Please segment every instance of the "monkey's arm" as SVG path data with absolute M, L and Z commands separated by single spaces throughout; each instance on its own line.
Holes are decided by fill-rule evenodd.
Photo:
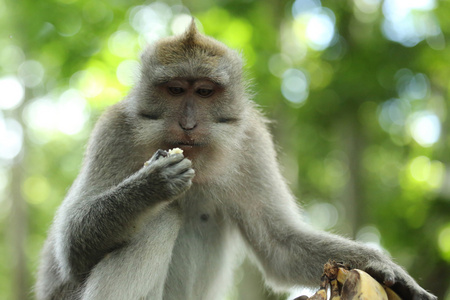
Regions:
M 350 263 L 355 267 L 363 268 L 372 259 L 378 260 L 379 255 L 360 244 L 324 232 L 313 230 L 301 221 L 301 216 L 294 200 L 282 181 L 266 183 L 267 188 L 257 182 L 257 178 L 261 179 L 266 176 L 255 176 L 253 180 L 245 180 L 247 191 L 245 204 L 239 205 L 237 209 L 236 218 L 241 231 L 253 254 L 269 282 L 273 282 L 275 287 L 291 287 L 298 284 L 313 286 L 319 284 L 324 264 L 330 259 Z
M 250 153 L 256 153 L 245 158 L 246 164 L 242 169 L 248 172 L 244 179 L 238 180 L 246 186 L 242 188 L 243 194 L 238 199 L 245 199 L 235 204 L 236 209 L 233 213 L 244 237 L 267 279 L 279 287 L 291 287 L 295 285 L 318 285 L 323 269 L 323 265 L 330 259 L 351 264 L 352 267 L 361 269 L 366 271 L 380 281 L 390 285 L 406 299 L 437 299 L 424 290 L 399 266 L 395 264 L 385 255 L 360 243 L 327 233 L 311 229 L 301 221 L 301 216 L 294 199 L 279 172 L 275 157 L 275 152 L 267 134 L 263 132 L 258 132 L 258 143 L 247 143 L 260 148 Z
M 109 112 L 107 116 L 102 118 L 95 130 L 86 154 L 85 164 L 83 169 L 58 212 L 53 228 L 55 245 L 55 256 L 65 277 L 73 278 L 78 281 L 82 280 L 97 263 L 110 252 L 125 245 L 139 229 L 144 217 L 148 218 L 160 211 L 156 208 L 169 204 L 171 200 L 190 187 L 194 173 L 191 167 L 191 162 L 179 154 L 164 158 L 158 158 L 157 152 L 149 165 L 144 167 L 142 161 L 136 162 L 133 156 L 134 150 L 130 136 L 125 124 L 118 123 L 121 116 L 116 113 Z M 140 167 L 136 172 L 132 169 L 137 163 Z
M 351 267 L 364 270 L 381 282 L 393 288 L 404 299 L 437 299 L 434 296 L 422 289 L 406 271 L 394 263 L 390 258 L 378 251 L 357 242 L 324 232 L 311 229 L 300 221 L 301 216 L 295 212 L 295 208 L 285 202 L 287 209 L 278 206 L 285 201 L 278 196 L 270 200 L 276 204 L 264 206 L 264 203 L 259 202 L 260 208 L 254 207 L 243 212 L 239 216 L 242 232 L 267 279 L 278 287 L 290 287 L 300 285 L 318 286 L 324 263 L 331 259 L 341 262 L 349 263 Z
M 275 185 L 266 185 L 271 188 L 250 191 L 248 197 L 247 207 L 242 206 L 237 215 L 238 223 L 243 234 L 267 279 L 279 287 L 291 287 L 299 284 L 304 285 L 318 285 L 323 269 L 323 264 L 330 259 L 351 264 L 352 267 L 361 269 L 366 271 L 380 281 L 388 285 L 394 284 L 393 288 L 405 299 L 437 299 L 421 288 L 402 268 L 395 264 L 386 256 L 380 252 L 353 241 L 331 234 L 311 229 L 300 221 L 301 216 L 296 208 L 291 196 Z M 246 180 L 246 188 L 250 186 Z M 282 181 L 277 184 L 284 184 Z

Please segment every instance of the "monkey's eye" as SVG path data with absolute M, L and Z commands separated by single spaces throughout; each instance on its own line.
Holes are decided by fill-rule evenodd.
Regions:
M 141 114 L 140 112 L 140 116 L 143 118 L 151 120 L 158 120 L 159 118 L 160 117 L 156 114 L 142 112 Z
M 168 90 L 171 95 L 180 95 L 184 93 L 184 89 L 180 87 L 172 86 L 174 87 L 168 87 Z
M 196 91 L 196 92 L 199 96 L 204 97 L 209 97 L 215 92 L 211 89 L 203 88 L 201 88 Z

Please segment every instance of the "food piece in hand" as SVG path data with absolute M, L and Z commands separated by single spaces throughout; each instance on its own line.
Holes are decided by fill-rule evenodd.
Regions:
M 179 148 L 175 148 L 168 150 L 169 157 L 171 155 L 178 154 L 182 154 L 183 152 L 183 150 Z

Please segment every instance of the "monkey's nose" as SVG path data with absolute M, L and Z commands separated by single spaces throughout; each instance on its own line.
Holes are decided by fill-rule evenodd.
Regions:
M 192 121 L 193 122 L 179 122 L 179 126 L 184 130 L 186 131 L 190 131 L 196 128 L 197 127 L 197 123 Z

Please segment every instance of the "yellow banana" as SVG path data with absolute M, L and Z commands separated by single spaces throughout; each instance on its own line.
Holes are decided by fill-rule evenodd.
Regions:
M 384 286 L 385 290 L 389 300 L 402 300 L 402 298 L 396 294 L 393 290 L 388 287 Z
M 343 285 L 341 294 L 341 298 L 347 300 L 372 300 L 376 299 L 383 300 L 388 300 L 386 292 L 382 285 L 365 272 L 360 270 L 354 269 L 349 272 L 349 273 Z
M 349 300 L 354 298 L 348 298 L 349 294 L 344 294 L 344 288 L 349 293 L 352 288 L 356 293 L 360 289 L 362 297 L 357 299 L 377 299 L 398 300 L 402 300 L 397 294 L 388 287 L 382 285 L 365 272 L 361 270 L 355 269 L 351 270 L 347 270 L 343 268 L 339 268 L 337 276 L 337 281 L 343 284 L 341 295 L 342 300 Z M 383 298 L 371 298 L 372 296 L 377 297 L 377 293 L 383 296 Z M 356 283 L 355 287 L 351 288 L 352 281 Z M 350 276 L 351 280 L 347 282 Z
M 340 291 L 339 284 L 337 279 L 335 279 L 330 281 L 331 289 L 330 289 L 331 291 L 330 300 L 342 300 L 341 296 L 340 295 Z

